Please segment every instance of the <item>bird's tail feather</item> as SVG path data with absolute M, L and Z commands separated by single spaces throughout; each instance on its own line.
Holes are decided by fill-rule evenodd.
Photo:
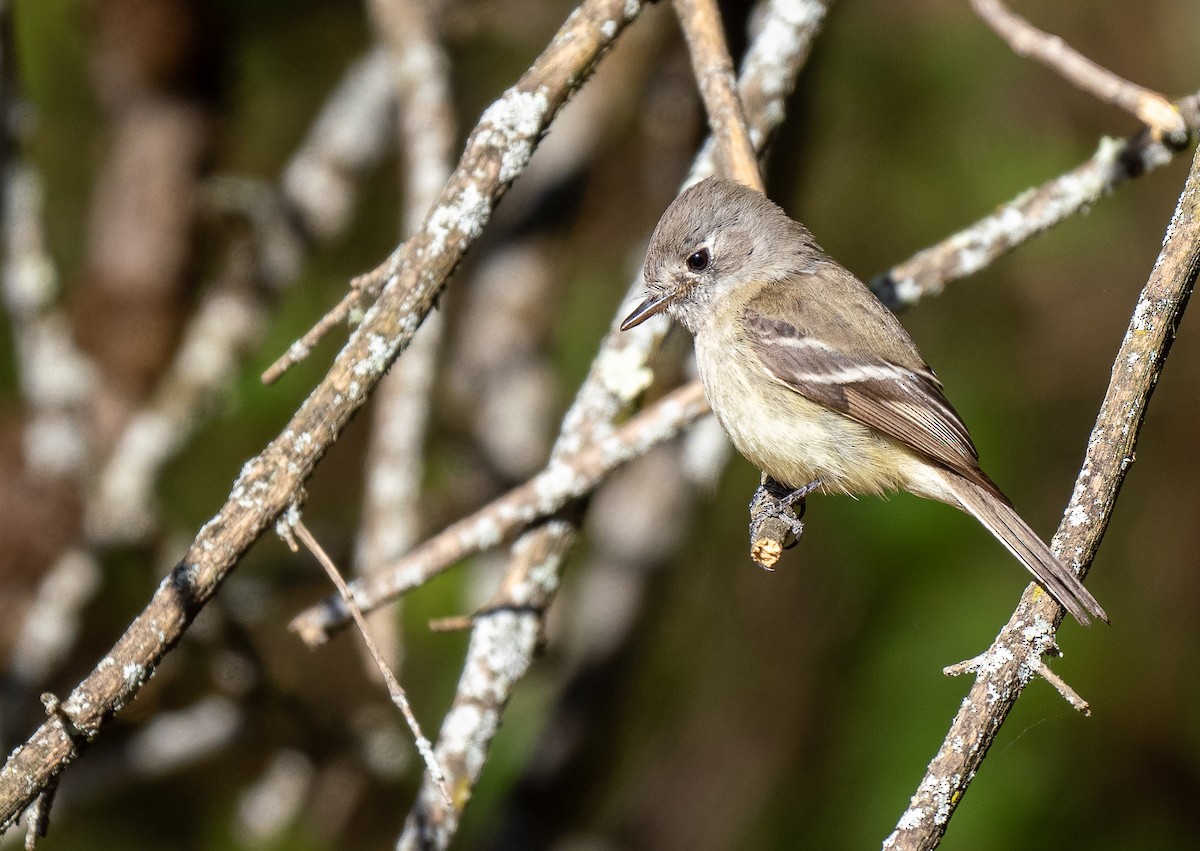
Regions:
M 947 483 L 962 506 L 991 532 L 1033 575 L 1041 586 L 1081 624 L 1089 624 L 1089 614 L 1107 622 L 1108 618 L 1104 610 L 1071 569 L 1060 561 L 1040 538 L 1021 518 L 1010 504 L 1002 496 L 958 475 L 949 475 Z

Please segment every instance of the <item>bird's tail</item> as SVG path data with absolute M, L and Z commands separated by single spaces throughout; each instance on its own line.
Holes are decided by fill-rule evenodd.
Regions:
M 1108 618 L 1104 610 L 1071 569 L 1060 561 L 1040 538 L 1022 519 L 998 490 L 993 491 L 958 475 L 951 474 L 945 477 L 961 506 L 987 528 L 1033 575 L 1041 586 L 1081 624 L 1086 625 L 1090 622 L 1089 614 L 1107 622 Z

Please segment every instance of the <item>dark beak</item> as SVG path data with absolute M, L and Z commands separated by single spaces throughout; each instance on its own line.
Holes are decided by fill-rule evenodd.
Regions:
M 637 326 L 649 318 L 663 311 L 678 294 L 672 290 L 668 290 L 661 294 L 648 296 L 621 324 L 620 330 L 625 331 Z

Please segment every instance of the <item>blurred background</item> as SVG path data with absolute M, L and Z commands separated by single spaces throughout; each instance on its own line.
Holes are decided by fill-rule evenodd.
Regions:
M 324 371 L 345 334 L 344 325 L 273 387 L 258 375 L 396 245 L 410 196 L 373 14 L 357 1 L 19 0 L 6 4 L 4 165 L 41 176 L 42 272 L 61 289 L 10 302 L 0 329 L 0 636 L 6 660 L 0 727 L 9 750 L 39 723 L 41 691 L 64 694 L 95 665 L 227 495 L 242 463 L 275 436 Z M 595 498 L 549 621 L 545 650 L 515 694 L 456 842 L 459 848 L 740 849 L 876 847 L 895 825 L 968 686 L 940 669 L 983 651 L 1017 602 L 1026 574 L 966 515 L 915 499 L 810 499 L 804 540 L 769 574 L 747 560 L 746 506 L 758 473 L 737 456 L 722 467 L 719 442 L 694 438 L 657 452 L 617 476 Z M 290 617 L 331 590 L 317 565 L 268 536 L 257 544 L 146 688 L 63 778 L 47 848 L 211 848 L 391 848 L 421 779 L 408 736 L 349 633 L 312 653 L 286 628 Z M 431 387 L 420 494 L 403 521 L 409 546 L 541 469 L 563 414 L 637 271 L 644 242 L 704 135 L 704 120 L 670 3 L 646 9 L 553 129 L 442 299 L 442 344 L 428 352 Z M 944 849 L 1181 849 L 1200 839 L 1200 647 L 1196 409 L 1200 348 L 1188 317 L 1157 388 L 1133 466 L 1088 584 L 1111 615 L 1112 626 L 1063 626 L 1055 669 L 1093 705 L 1085 720 L 1041 681 L 1027 689 L 950 826 Z M 1103 137 L 1136 133 L 1135 122 L 1013 54 L 958 0 L 833 2 L 766 166 L 770 191 L 833 255 L 866 279 L 1091 156 Z M 987 470 L 1047 538 L 1068 498 L 1128 317 L 1154 260 L 1190 162 L 1191 150 L 902 317 L 972 430 Z M 1200 15 L 1191 4 L 1098 2 L 1012 5 L 1104 66 L 1173 98 L 1200 90 Z M 573 7 L 563 0 L 437 0 L 426 7 L 450 63 L 454 157 L 480 112 L 523 72 Z M 410 596 L 381 623 L 425 729 L 436 732 L 460 673 L 466 635 L 429 632 L 429 619 L 468 613 L 491 595 L 501 560 L 474 558 Z M 306 522 L 340 565 L 362 561 L 365 486 L 377 414 L 369 404 L 309 482 Z M 655 397 L 686 377 L 687 335 L 674 333 L 659 357 Z M 724 5 L 734 57 L 745 47 L 749 3 Z M 73 342 L 34 372 L 31 338 Z M 208 316 L 223 351 L 193 338 L 198 315 Z M 14 247 L 9 201 L 5 263 L 29 248 Z M 666 489 L 683 463 L 697 474 Z M 317 120 L 330 101 L 355 106 Z

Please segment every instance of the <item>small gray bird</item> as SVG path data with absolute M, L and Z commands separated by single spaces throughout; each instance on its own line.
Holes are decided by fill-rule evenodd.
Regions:
M 965 425 L 944 395 L 942 385 L 896 318 L 862 282 L 823 252 L 807 229 L 757 191 L 726 179 L 709 178 L 685 191 L 665 211 L 652 237 L 643 269 L 649 295 L 621 325 L 626 330 L 665 310 L 693 334 L 700 375 L 712 410 L 740 452 L 768 475 L 801 495 L 811 490 L 851 494 L 881 494 L 900 489 L 961 508 L 982 523 L 1082 625 L 1092 616 L 1108 621 L 1105 612 L 1071 569 L 1057 559 L 979 466 L 978 454 Z

